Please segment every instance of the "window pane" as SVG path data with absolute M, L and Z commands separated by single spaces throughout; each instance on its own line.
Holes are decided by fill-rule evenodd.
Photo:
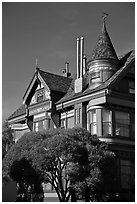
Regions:
M 89 112 L 89 115 L 90 119 L 89 117 L 90 125 L 90 130 L 91 134 L 97 134 L 97 130 L 96 117 L 96 110 L 93 110 Z
M 74 117 L 71 117 L 67 118 L 67 128 L 73 128 L 74 126 Z
M 111 132 L 112 126 L 110 122 L 103 122 L 103 135 L 109 135 L 107 134 L 111 135 Z
M 38 98 L 37 96 L 37 102 L 39 102 L 43 101 L 43 96 L 39 96 Z
M 45 120 L 40 120 L 42 121 L 38 121 L 34 123 L 34 131 L 37 131 L 35 132 L 40 131 L 44 129 Z
M 96 110 L 92 110 L 94 111 L 90 111 L 90 123 L 96 122 Z
M 43 101 L 44 97 L 44 89 L 40 89 L 42 90 L 38 90 L 37 93 L 37 102 L 39 102 Z
M 38 129 L 39 131 L 43 129 L 43 121 L 40 121 L 38 122 L 39 126 L 38 124 Z
M 75 124 L 78 124 L 78 111 L 79 110 L 75 109 Z
M 90 130 L 91 134 L 96 134 L 97 132 L 97 130 L 96 123 L 91 123 L 90 126 Z
M 111 111 L 109 110 L 103 109 L 103 122 L 111 122 Z
M 115 113 L 116 127 L 115 134 L 118 135 L 128 137 L 129 135 L 129 131 L 130 117 L 129 113 L 116 111 Z
M 82 121 L 82 115 L 81 111 L 82 111 L 80 107 L 79 109 L 79 122 L 81 125 Z
M 103 130 L 103 135 L 109 135 L 107 134 L 111 135 L 112 133 L 112 118 L 111 120 L 112 116 L 111 118 L 112 112 L 112 111 L 105 109 L 103 109 L 102 112 L 102 116 Z
M 61 119 L 61 128 L 65 128 L 65 119 Z

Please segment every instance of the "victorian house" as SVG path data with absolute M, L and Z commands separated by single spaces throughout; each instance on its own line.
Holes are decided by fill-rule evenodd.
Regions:
M 97 135 L 101 141 L 107 141 L 109 149 L 115 152 L 117 157 L 118 173 L 118 184 L 117 188 L 125 195 L 133 201 L 134 189 L 134 170 L 135 164 L 134 160 L 135 156 L 135 79 L 135 58 L 134 51 L 130 51 L 118 57 L 114 48 L 106 28 L 105 21 L 104 19 L 102 30 L 94 50 L 91 53 L 91 58 L 87 58 L 84 46 L 84 37 L 77 38 L 76 42 L 77 58 L 76 57 L 77 62 L 76 75 L 72 77 L 69 71 L 69 64 L 65 63 L 65 68 L 62 76 L 57 75 L 44 71 L 37 67 L 30 83 L 27 88 L 23 98 L 23 105 L 16 110 L 8 119 L 9 124 L 14 131 L 14 135 L 15 143 L 26 131 L 39 131 L 43 129 L 56 128 L 60 127 L 65 128 L 71 128 L 77 125 L 85 128 L 93 134 Z

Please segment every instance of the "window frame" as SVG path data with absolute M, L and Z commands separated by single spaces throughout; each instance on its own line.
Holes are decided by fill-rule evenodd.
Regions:
M 45 122 L 46 120 L 51 120 L 46 118 L 43 120 L 34 121 L 33 127 L 35 127 L 33 129 L 35 132 L 41 131 L 45 129 L 44 127 L 45 127 Z M 39 127 L 39 123 L 41 123 L 42 122 L 42 126 L 40 125 L 40 127 Z M 41 129 L 40 127 L 42 127 Z M 40 128 L 40 129 L 39 128 Z
M 97 109 L 91 109 L 93 110 L 89 110 L 88 115 L 89 113 L 89 130 L 92 136 L 93 135 L 97 135 Z M 94 120 L 94 118 L 93 114 L 96 114 L 95 115 L 95 121 L 93 121 L 91 123 L 91 113 L 92 115 L 92 119 Z M 95 133 L 94 130 L 94 126 L 95 128 Z M 93 112 L 94 112 L 95 113 L 93 113 Z M 92 127 L 91 128 L 91 126 L 92 126 Z M 93 128 L 93 129 L 92 130 L 92 128 Z
M 42 102 L 44 100 L 45 90 L 44 88 L 37 90 L 37 94 L 36 99 L 37 103 Z
M 102 130 L 102 136 L 113 136 L 113 114 L 112 116 L 113 112 L 111 109 L 102 108 L 101 111 L 101 116 Z M 109 119 L 111 120 L 107 121 L 103 121 L 103 116 L 104 116 L 103 112 L 105 111 L 109 111 L 109 115 L 110 113 L 109 117 L 111 117 Z M 108 133 L 104 134 L 104 124 L 109 124 L 110 128 L 109 126 L 110 130 L 110 133 Z
M 66 122 L 67 128 L 73 128 L 74 126 L 74 116 L 69 116 L 66 118 Z M 68 120 L 70 120 L 70 118 L 73 118 L 73 123 L 72 127 L 69 127 L 68 124 Z
M 130 138 L 130 134 L 131 132 L 130 128 L 131 124 L 130 125 L 131 120 L 131 116 L 129 112 L 124 111 L 120 110 L 115 110 L 114 113 L 114 122 L 115 126 L 114 131 L 114 135 L 117 137 L 126 138 Z M 117 129 L 116 124 L 117 126 L 116 117 L 116 112 L 128 114 L 128 118 L 129 124 L 128 124 L 117 123 L 120 125 L 121 131 L 121 132 L 125 132 L 127 130 L 123 129 L 121 129 L 127 126 L 128 125 L 128 135 L 122 134 L 121 133 L 117 134 L 116 133 L 116 127 Z M 122 119 L 118 119 L 122 121 L 124 120 Z

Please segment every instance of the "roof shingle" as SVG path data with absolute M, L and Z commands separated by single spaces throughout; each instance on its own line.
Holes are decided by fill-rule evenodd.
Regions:
M 118 61 L 118 58 L 115 51 L 109 36 L 106 28 L 105 23 L 103 23 L 103 26 L 101 35 L 99 37 L 98 42 L 96 47 L 93 51 L 92 55 L 91 60 L 104 59 L 114 59 Z
M 72 79 L 73 78 L 69 78 L 62 76 L 54 74 L 40 70 L 39 71 L 40 75 L 41 75 L 45 82 L 47 84 L 51 91 L 55 91 L 65 93 L 67 92 L 70 86 Z
M 8 117 L 8 120 L 15 118 L 22 115 L 25 115 L 26 112 L 25 105 L 21 105 L 15 112 Z
M 113 74 L 109 79 L 99 86 L 93 89 L 89 89 L 89 87 L 84 90 L 83 92 L 77 93 L 74 92 L 74 79 L 72 82 L 71 87 L 71 91 L 69 88 L 69 92 L 66 93 L 64 97 L 59 100 L 56 104 L 59 104 L 69 100 L 77 98 L 77 97 L 86 95 L 86 94 L 101 90 L 108 87 L 110 85 L 111 85 L 120 74 L 125 71 L 126 67 L 133 61 L 135 57 L 135 52 L 133 51 L 131 51 L 129 52 L 122 57 L 121 57 L 120 61 L 121 67 L 119 67 L 118 71 Z

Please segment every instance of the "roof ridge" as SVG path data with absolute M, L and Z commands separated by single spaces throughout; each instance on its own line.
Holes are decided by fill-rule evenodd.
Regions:
M 65 78 L 66 79 L 73 79 L 71 77 L 67 77 L 57 74 L 56 74 L 49 72 L 39 69 L 39 71 L 44 72 L 44 73 L 56 76 Z

